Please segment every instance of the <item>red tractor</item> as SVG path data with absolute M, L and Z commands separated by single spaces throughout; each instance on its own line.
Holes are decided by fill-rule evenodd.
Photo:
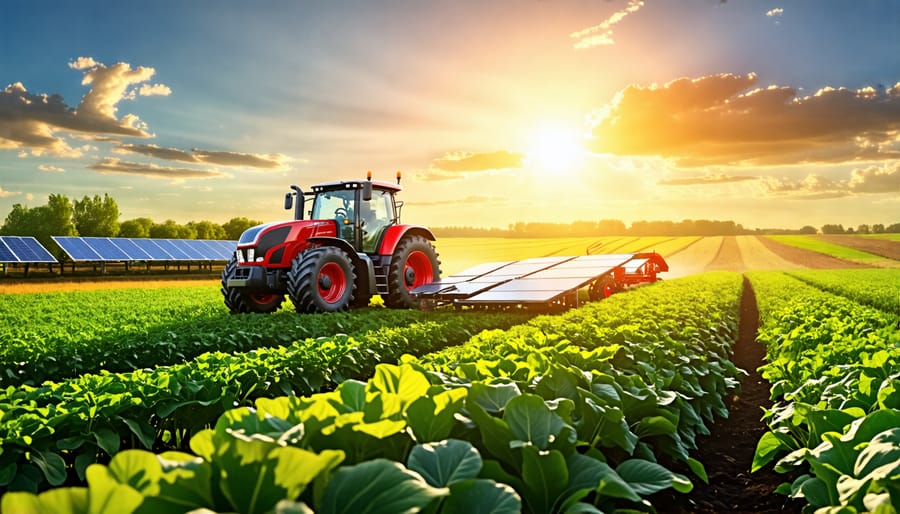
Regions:
M 440 262 L 432 242 L 436 239 L 430 230 L 420 226 L 400 224 L 401 202 L 395 201 L 395 194 L 401 190 L 399 171 L 396 184 L 371 180 L 371 171 L 367 180 L 336 181 L 312 186 L 312 192 L 304 192 L 294 184 L 285 197 L 285 209 L 294 208 L 294 220 L 264 224 L 246 230 L 240 237 L 235 254 L 222 273 L 222 291 L 226 306 L 234 313 L 271 313 L 280 308 L 287 294 L 299 313 L 338 311 L 368 305 L 372 295 L 380 294 L 386 306 L 393 308 L 411 308 L 419 306 L 409 291 L 440 278 Z M 313 197 L 309 220 L 303 220 L 306 195 Z

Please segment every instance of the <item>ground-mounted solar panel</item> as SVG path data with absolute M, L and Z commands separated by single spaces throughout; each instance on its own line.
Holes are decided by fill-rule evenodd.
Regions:
M 172 256 L 162 248 L 155 243 L 155 240 L 149 239 L 141 239 L 135 238 L 130 240 L 143 251 L 149 255 L 152 260 L 173 260 L 173 256 Z
M 72 261 L 101 261 L 104 259 L 80 237 L 68 236 L 50 236 L 69 257 Z
M 213 243 L 219 248 L 220 252 L 221 260 L 230 260 L 234 254 L 236 250 L 237 246 L 237 242 L 228 240 L 217 240 L 208 242 Z
M 16 256 L 9 248 L 6 244 L 4 240 L 6 238 L 0 238 L 0 263 L 9 263 L 20 262 Z
M 108 238 L 102 237 L 83 237 L 82 240 L 100 256 L 101 260 L 106 261 L 124 261 L 131 260 L 128 254 L 121 249 Z
M 127 255 L 129 260 L 134 261 L 143 261 L 152 260 L 154 259 L 129 238 L 110 238 L 110 241 Z
M 172 260 L 181 260 L 179 261 L 191 260 L 191 257 L 173 243 L 173 240 L 167 239 L 152 239 L 152 241 L 172 257 Z
M 186 255 L 187 255 L 189 260 L 206 260 L 205 255 L 187 242 L 190 240 L 174 239 L 170 242 L 180 250 Z

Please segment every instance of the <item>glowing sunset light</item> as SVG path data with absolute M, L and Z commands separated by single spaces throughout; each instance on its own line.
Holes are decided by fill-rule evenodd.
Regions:
M 582 144 L 584 138 L 577 129 L 559 124 L 546 124 L 537 127 L 530 134 L 526 154 L 526 164 L 535 166 L 538 171 L 546 171 L 553 172 L 556 176 L 574 174 L 588 152 Z

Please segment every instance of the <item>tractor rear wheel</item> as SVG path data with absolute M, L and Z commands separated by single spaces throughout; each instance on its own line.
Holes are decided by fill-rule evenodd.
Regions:
M 355 288 L 355 275 L 350 257 L 341 249 L 331 246 L 324 246 L 310 249 L 300 254 L 293 260 L 291 269 L 287 276 L 287 291 L 298 313 L 331 312 L 344 310 L 353 304 Z
M 221 283 L 222 285 L 221 291 L 224 297 L 224 302 L 232 314 L 241 313 L 271 313 L 277 311 L 281 306 L 284 300 L 284 294 L 264 293 L 248 293 L 239 288 L 232 288 L 227 286 L 227 282 L 228 278 L 237 267 L 237 260 L 233 256 L 223 271 Z
M 414 308 L 418 305 L 410 293 L 412 289 L 432 282 L 440 278 L 440 263 L 437 252 L 432 244 L 422 236 L 413 235 L 402 239 L 394 251 L 388 271 L 388 294 L 383 298 L 386 306 L 392 308 Z

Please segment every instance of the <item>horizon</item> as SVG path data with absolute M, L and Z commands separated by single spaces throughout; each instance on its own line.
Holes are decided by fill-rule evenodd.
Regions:
M 756 228 L 889 224 L 900 222 L 900 3 L 884 0 L 859 3 L 820 1 L 736 3 L 718 0 L 523 2 L 368 2 L 343 0 L 329 4 L 273 3 L 261 6 L 234 2 L 159 2 L 149 6 L 106 1 L 61 5 L 50 11 L 25 2 L 9 4 L 0 25 L 8 51 L 0 59 L 0 212 L 15 205 L 42 206 L 52 192 L 76 198 L 108 194 L 118 201 L 122 219 L 224 222 L 237 216 L 269 222 L 289 218 L 280 201 L 292 182 L 304 188 L 330 180 L 363 178 L 370 168 L 381 181 L 403 170 L 404 221 L 429 226 L 473 226 L 504 229 L 514 223 L 567 223 L 577 220 L 723 220 Z

